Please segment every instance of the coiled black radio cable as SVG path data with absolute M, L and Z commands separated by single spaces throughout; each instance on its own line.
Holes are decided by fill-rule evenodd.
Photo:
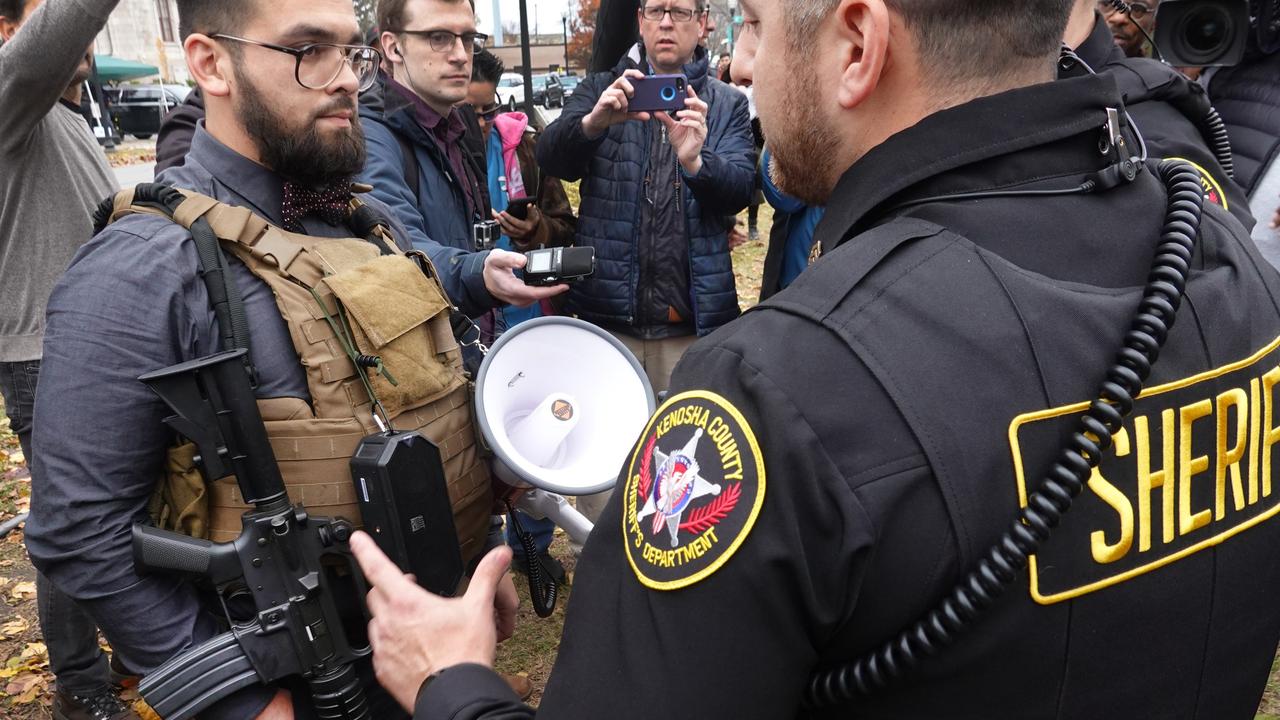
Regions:
M 1115 360 L 1091 405 L 1038 489 L 1029 496 L 1025 506 L 1000 538 L 944 599 L 921 619 L 872 652 L 852 662 L 814 673 L 807 688 L 803 704 L 809 709 L 841 704 L 877 692 L 914 670 L 922 659 L 936 654 L 976 624 L 983 614 L 1011 587 L 1028 564 L 1028 558 L 1040 548 L 1069 509 L 1131 411 L 1175 321 L 1188 278 L 1203 207 L 1204 193 L 1198 171 L 1184 161 L 1163 161 L 1158 172 L 1169 191 L 1167 212 L 1160 240 L 1139 308 Z
M 549 570 L 543 566 L 534 539 L 530 533 L 524 530 L 510 501 L 506 499 L 506 505 L 508 512 L 508 522 L 518 538 L 525 555 L 531 600 L 537 616 L 543 618 L 549 617 L 553 613 L 558 596 L 558 587 Z
M 1234 166 L 1232 149 L 1226 126 L 1216 108 L 1210 107 L 1204 121 L 1208 135 L 1207 139 L 1212 152 L 1228 178 L 1234 179 Z

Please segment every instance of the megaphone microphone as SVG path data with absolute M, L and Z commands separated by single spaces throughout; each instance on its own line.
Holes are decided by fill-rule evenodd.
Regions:
M 572 396 L 565 393 L 552 392 L 527 416 L 515 422 L 508 433 L 513 449 L 538 467 L 550 467 L 558 464 L 559 456 L 565 451 L 565 441 L 578 424 L 578 415 L 574 412 L 575 402 Z
M 518 505 L 535 517 L 549 517 L 566 531 L 575 542 L 584 543 L 592 525 L 558 495 L 592 495 L 612 488 L 633 444 L 655 409 L 654 393 L 641 365 L 620 341 L 591 324 L 569 317 L 544 317 L 521 323 L 501 336 L 487 354 L 476 377 L 476 419 L 487 446 L 494 452 L 494 475 L 512 487 L 530 489 Z

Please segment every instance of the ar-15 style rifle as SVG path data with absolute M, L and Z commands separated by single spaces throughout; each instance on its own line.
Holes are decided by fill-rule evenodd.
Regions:
M 371 653 L 365 633 L 367 614 L 363 604 L 366 586 L 347 545 L 354 527 L 345 519 L 309 516 L 301 504 L 290 503 L 241 357 L 248 351 L 241 348 L 160 370 L 140 377 L 176 414 L 163 422 L 198 446 L 196 463 L 208 483 L 234 473 L 245 501 L 254 507 L 243 515 L 241 535 L 231 543 L 215 543 L 141 525 L 133 526 L 133 555 L 137 568 L 202 575 L 215 585 L 233 629 L 174 657 L 142 680 L 139 694 L 166 720 L 186 720 L 220 699 L 248 686 L 298 675 L 308 682 L 319 717 L 328 720 L 365 720 L 371 715 L 352 663 Z M 236 621 L 227 607 L 228 599 L 247 592 L 252 597 L 253 617 Z

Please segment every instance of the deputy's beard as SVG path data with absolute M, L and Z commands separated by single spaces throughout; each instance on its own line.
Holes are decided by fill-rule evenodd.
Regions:
M 260 161 L 281 176 L 303 185 L 318 187 L 357 176 L 363 169 L 366 156 L 364 136 L 357 116 L 353 115 L 350 127 L 322 135 L 317 126 L 318 119 L 337 110 L 348 109 L 355 111 L 355 99 L 349 95 L 335 96 L 331 103 L 297 126 L 291 126 L 288 119 L 273 112 L 265 95 L 237 68 L 236 72 L 239 88 L 236 104 L 236 111 L 245 130 L 257 149 Z
M 837 178 L 834 157 L 839 142 L 837 134 L 826 124 L 817 109 L 818 84 L 814 78 L 794 77 L 772 107 L 781 111 L 771 118 L 761 116 L 762 126 L 770 150 L 771 162 L 769 170 L 772 181 L 783 192 L 810 205 L 819 206 L 827 203 Z M 799 63 L 793 67 L 805 67 L 806 63 Z

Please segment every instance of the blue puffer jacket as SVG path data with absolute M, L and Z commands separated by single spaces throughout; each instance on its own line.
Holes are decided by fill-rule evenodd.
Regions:
M 387 205 L 407 229 L 414 247 L 426 253 L 442 276 L 442 283 L 451 300 L 468 316 L 477 317 L 499 304 L 488 292 L 483 282 L 483 265 L 488 252 L 473 252 L 472 222 L 462 190 L 439 147 L 415 119 L 412 106 L 385 85 L 385 74 L 371 89 L 361 94 L 359 112 L 366 139 L 367 159 L 360 181 L 373 186 L 372 195 Z M 418 176 L 418 190 L 416 198 L 405 176 L 406 164 L 397 132 L 406 138 L 415 153 Z M 469 155 L 464 146 L 464 159 Z
M 568 308 L 588 321 L 606 325 L 634 326 L 640 270 L 637 233 L 654 124 L 633 121 L 615 125 L 595 141 L 582 133 L 582 119 L 593 109 L 600 95 L 627 69 L 647 66 L 635 50 L 611 71 L 587 76 L 567 101 L 561 117 L 544 132 L 537 149 L 537 159 L 544 173 L 568 180 L 582 179 L 577 244 L 596 248 L 596 271 L 592 277 L 575 283 Z M 738 316 L 739 308 L 724 219 L 747 207 L 754 187 L 755 157 L 747 101 L 744 94 L 708 76 L 708 57 L 704 48 L 698 48 L 694 60 L 683 69 L 697 95 L 709 104 L 708 137 L 702 153 L 703 169 L 695 176 L 684 177 L 686 219 L 690 248 L 691 287 L 695 329 L 704 336 Z

